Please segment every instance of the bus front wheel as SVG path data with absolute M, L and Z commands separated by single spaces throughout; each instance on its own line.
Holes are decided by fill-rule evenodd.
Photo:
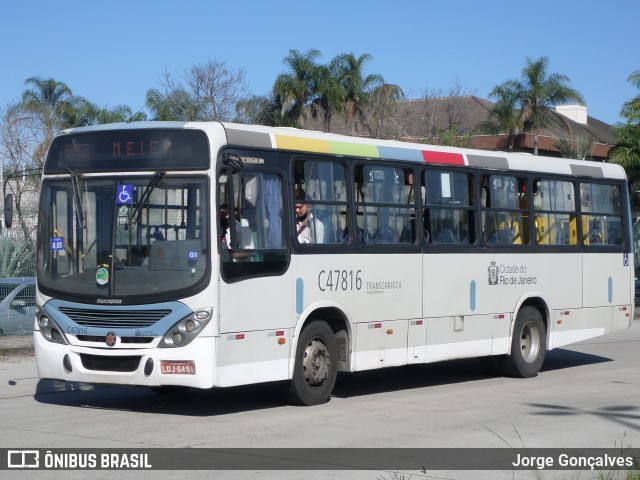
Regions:
M 314 321 L 302 330 L 297 346 L 293 375 L 287 394 L 288 400 L 295 404 L 308 406 L 325 403 L 329 398 L 334 387 L 337 375 L 337 348 L 333 332 L 327 323 L 320 321 Z
M 515 320 L 514 331 L 512 339 L 511 352 L 505 359 L 505 370 L 508 376 L 515 377 L 528 378 L 537 376 L 543 364 L 546 352 L 546 331 L 543 319 L 540 312 L 537 308 L 530 306 L 525 306 L 519 312 Z

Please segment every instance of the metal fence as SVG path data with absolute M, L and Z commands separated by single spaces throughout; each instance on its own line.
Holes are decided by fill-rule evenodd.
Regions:
M 25 218 L 21 219 L 19 224 L 10 229 L 3 229 L 0 235 L 0 335 L 23 335 L 32 333 L 35 314 L 35 284 L 36 266 L 35 235 L 36 215 L 30 215 Z

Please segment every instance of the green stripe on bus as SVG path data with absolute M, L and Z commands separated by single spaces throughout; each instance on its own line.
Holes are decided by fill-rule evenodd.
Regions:
M 345 155 L 375 158 L 380 158 L 380 154 L 376 145 L 359 144 L 347 142 L 342 142 L 330 141 L 331 153 Z

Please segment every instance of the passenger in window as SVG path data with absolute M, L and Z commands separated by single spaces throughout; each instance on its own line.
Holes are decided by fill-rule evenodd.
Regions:
M 314 217 L 313 213 L 311 212 L 312 208 L 308 203 L 308 198 L 304 192 L 302 192 L 297 195 L 295 203 L 295 209 L 297 222 L 296 225 L 296 233 L 298 242 L 302 244 L 317 243 L 324 243 L 324 226 L 321 221 Z

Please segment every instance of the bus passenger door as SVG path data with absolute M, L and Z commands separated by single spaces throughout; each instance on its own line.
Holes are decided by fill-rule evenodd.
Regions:
M 220 174 L 218 195 L 219 215 L 218 247 L 220 254 L 220 276 L 219 301 L 220 335 L 217 359 L 217 374 L 216 385 L 226 386 L 287 379 L 289 374 L 290 337 L 294 322 L 291 313 L 293 309 L 293 282 L 284 232 L 283 181 L 279 175 L 271 173 L 233 171 L 229 169 Z

